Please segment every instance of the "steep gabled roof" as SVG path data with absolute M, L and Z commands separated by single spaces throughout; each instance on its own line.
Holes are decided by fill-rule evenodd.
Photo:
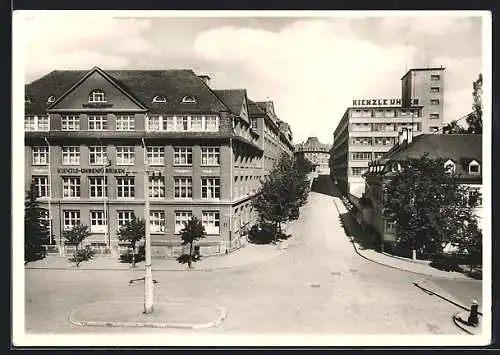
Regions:
M 217 97 L 229 108 L 232 114 L 239 116 L 246 97 L 246 89 L 229 89 L 227 90 L 213 90 Z
M 266 115 L 265 110 L 262 110 L 257 103 L 249 99 L 248 100 L 249 115 L 255 117 L 261 117 L 265 115 Z
M 138 101 L 152 113 L 216 113 L 222 111 L 228 111 L 228 109 L 214 93 L 192 70 L 186 69 L 179 70 L 112 70 L 104 71 L 117 85 Z M 57 98 L 62 95 L 89 72 L 80 70 L 56 70 L 25 86 L 26 94 L 33 102 L 25 105 L 26 112 L 38 113 L 43 112 L 47 109 L 46 97 L 53 95 Z M 153 103 L 152 98 L 158 94 L 166 97 L 167 103 Z M 192 96 L 196 98 L 197 103 L 181 103 L 184 96 Z

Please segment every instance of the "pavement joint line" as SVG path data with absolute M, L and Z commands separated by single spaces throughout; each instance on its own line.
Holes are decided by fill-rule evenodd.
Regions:
M 390 265 L 374 260 L 360 253 L 353 239 L 355 238 L 349 236 L 349 238 L 351 242 L 356 253 L 363 258 L 371 262 L 387 267 L 394 269 L 403 271 L 418 275 L 425 276 L 427 276 L 439 278 L 453 280 L 467 280 L 466 278 L 451 276 L 439 275 L 435 275 L 424 273 L 422 273 L 403 268 Z M 333 201 L 338 212 L 340 217 L 340 210 L 335 199 Z
M 142 302 L 136 301 L 106 301 L 97 301 L 83 305 L 75 309 L 70 313 L 69 318 L 70 323 L 79 326 L 89 326 L 112 327 L 135 327 L 158 328 L 196 329 L 200 329 L 214 327 L 221 324 L 227 317 L 227 313 L 224 307 L 216 306 L 211 306 L 216 308 L 219 310 L 220 314 L 215 321 L 203 323 L 184 323 L 162 322 L 147 322 L 129 321 L 131 322 L 123 321 L 92 321 L 78 320 L 74 319 L 74 314 L 84 308 L 90 305 L 102 303 L 119 303 L 142 304 Z M 162 302 L 156 304 L 173 305 L 185 305 L 188 303 L 176 302 Z M 200 304 L 201 306 L 211 307 L 209 306 Z

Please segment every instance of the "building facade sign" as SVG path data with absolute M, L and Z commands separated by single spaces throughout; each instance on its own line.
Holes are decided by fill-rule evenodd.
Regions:
M 57 171 L 60 174 L 105 174 L 103 173 L 110 174 L 125 174 L 127 173 L 126 169 L 120 168 L 106 168 L 106 170 L 103 169 L 105 168 L 58 168 Z
M 353 101 L 353 106 L 375 106 L 402 105 L 402 100 L 400 99 L 356 99 L 354 100 Z M 413 99 L 411 103 L 411 105 L 418 105 L 419 101 L 418 99 Z

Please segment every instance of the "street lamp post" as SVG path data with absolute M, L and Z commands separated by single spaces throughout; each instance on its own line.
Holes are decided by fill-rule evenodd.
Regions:
M 144 153 L 144 162 L 145 166 L 144 173 L 144 192 L 145 206 L 144 210 L 145 220 L 145 284 L 144 310 L 144 314 L 148 314 L 153 312 L 153 283 L 151 263 L 151 242 L 150 229 L 149 184 L 149 168 L 147 153 L 147 148 L 144 140 L 142 137 L 142 142 Z
M 49 189 L 48 212 L 49 216 L 49 244 L 52 245 L 52 221 L 51 202 L 51 194 L 52 196 L 51 189 L 52 185 L 51 176 L 51 160 L 50 155 L 51 152 L 50 145 L 46 137 L 44 137 L 44 140 L 48 148 L 48 175 L 49 185 L 48 183 Z M 60 247 L 59 250 L 61 249 Z

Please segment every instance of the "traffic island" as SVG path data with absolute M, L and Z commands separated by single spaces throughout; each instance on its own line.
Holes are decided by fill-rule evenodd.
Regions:
M 148 314 L 144 314 L 144 303 L 136 301 L 101 301 L 82 306 L 71 313 L 69 319 L 72 324 L 80 326 L 126 327 L 172 328 L 196 329 L 212 327 L 220 324 L 226 317 L 226 313 L 223 308 L 215 306 L 190 303 L 177 303 L 171 302 L 154 304 L 153 312 Z
M 458 313 L 453 316 L 453 319 L 456 325 L 461 329 L 467 333 L 471 335 L 480 335 L 482 329 L 481 324 L 482 318 L 479 314 L 478 317 L 478 323 L 475 327 L 469 323 L 470 312 L 468 311 L 463 311 Z

